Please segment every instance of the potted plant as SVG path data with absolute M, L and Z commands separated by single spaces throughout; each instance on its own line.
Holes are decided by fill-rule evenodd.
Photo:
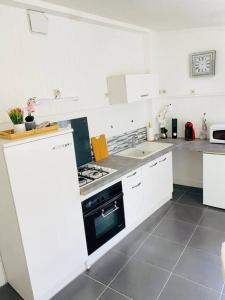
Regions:
M 36 128 L 36 124 L 34 118 L 35 117 L 31 114 L 35 112 L 35 97 L 32 97 L 34 98 L 30 98 L 27 102 L 27 106 L 26 109 L 28 113 L 28 115 L 25 119 L 26 123 L 25 121 L 25 126 L 27 131 L 32 130 Z
M 168 131 L 166 127 L 166 118 L 167 114 L 171 108 L 171 104 L 168 104 L 161 108 L 161 109 L 157 117 L 160 127 L 161 137 L 162 139 L 166 139 L 167 137 L 167 133 Z
M 24 114 L 23 110 L 19 107 L 17 107 L 10 109 L 8 112 L 8 114 L 11 120 L 14 125 L 14 132 L 18 132 L 25 131 L 24 120 L 23 116 Z

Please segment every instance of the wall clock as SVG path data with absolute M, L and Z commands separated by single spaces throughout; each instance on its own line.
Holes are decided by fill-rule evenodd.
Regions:
M 190 73 L 192 77 L 198 76 L 215 75 L 215 68 L 216 52 L 215 50 L 211 50 L 211 51 L 200 52 L 198 53 L 194 53 L 190 55 Z

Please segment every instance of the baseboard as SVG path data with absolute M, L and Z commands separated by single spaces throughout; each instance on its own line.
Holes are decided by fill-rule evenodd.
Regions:
M 180 178 L 174 178 L 174 184 L 182 185 L 187 186 L 195 187 L 199 188 L 203 188 L 203 182 L 199 180 L 198 182 L 198 180 L 194 180 L 190 178 L 184 178 L 178 177 Z

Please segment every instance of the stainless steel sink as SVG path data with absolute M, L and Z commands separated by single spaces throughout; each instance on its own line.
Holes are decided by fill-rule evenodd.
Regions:
M 144 159 L 152 155 L 169 147 L 173 145 L 173 144 L 168 143 L 152 142 L 145 142 L 141 144 L 134 148 L 129 148 L 118 153 L 116 155 L 125 157 L 129 157 L 137 159 Z

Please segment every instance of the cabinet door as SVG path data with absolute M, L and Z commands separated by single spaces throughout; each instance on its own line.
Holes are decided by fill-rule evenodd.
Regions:
M 142 80 L 141 81 L 142 77 L 141 75 L 126 75 L 126 82 L 127 98 L 127 102 L 131 102 L 140 101 L 143 97 L 140 96 L 143 95 Z
M 208 154 L 204 154 L 203 157 L 203 202 L 205 205 L 209 205 L 211 206 L 220 208 L 225 209 L 225 196 L 224 198 L 225 192 L 225 155 Z
M 143 197 L 143 190 L 141 177 L 140 177 L 130 181 L 130 182 L 123 185 L 124 199 L 124 205 L 125 215 L 126 227 L 128 228 L 136 224 L 137 226 L 139 219 L 140 221 L 142 217 Z
M 170 152 L 165 155 L 161 156 L 158 160 L 158 179 L 159 181 L 158 186 L 159 190 L 158 191 L 158 195 L 160 203 L 162 203 L 162 201 L 168 201 L 170 197 L 172 197 L 173 186 L 173 182 L 172 163 L 172 152 Z
M 159 171 L 159 167 L 158 160 L 154 160 L 148 164 L 143 167 L 143 185 L 144 203 L 143 210 L 146 212 L 144 213 L 150 215 L 150 213 L 154 211 L 156 206 L 159 201 L 159 192 L 160 186 Z
M 158 91 L 158 82 L 157 77 L 156 75 L 148 74 L 139 74 L 137 75 L 126 75 L 127 100 L 128 102 L 141 101 L 139 100 L 149 99 L 157 95 Z
M 36 299 L 43 298 L 49 298 L 46 296 L 50 291 L 57 292 L 57 287 L 60 287 L 64 280 L 77 272 L 81 271 L 82 266 L 87 256 L 85 237 L 79 191 L 74 148 L 72 134 L 69 133 L 15 146 L 5 149 L 5 155 L 10 179 L 18 221 L 22 238 L 24 250 L 33 291 Z

